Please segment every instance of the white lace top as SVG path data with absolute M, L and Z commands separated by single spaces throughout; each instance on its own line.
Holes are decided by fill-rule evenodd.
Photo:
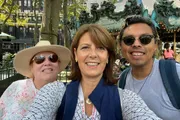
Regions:
M 34 102 L 33 101 L 32 105 L 29 110 L 27 115 L 22 119 L 25 120 L 54 120 L 56 115 L 57 110 L 61 103 L 63 95 L 64 95 L 65 89 L 62 90 L 62 86 L 61 88 L 62 83 L 58 82 L 54 82 L 46 85 L 41 89 L 40 90 L 37 95 Z M 125 90 L 119 89 L 120 97 L 121 95 L 121 100 L 122 110 L 123 120 L 162 120 L 156 116 L 146 105 L 142 99 L 134 93 L 128 90 Z M 87 117 L 87 115 L 84 119 L 83 110 L 81 106 L 81 102 L 79 98 L 78 97 L 78 102 L 75 110 L 75 114 L 73 118 L 73 120 L 84 120 L 82 119 L 91 120 L 100 120 L 101 117 L 97 110 L 96 111 L 95 117 Z

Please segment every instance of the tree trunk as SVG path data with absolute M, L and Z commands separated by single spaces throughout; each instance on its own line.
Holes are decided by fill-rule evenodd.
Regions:
M 44 3 L 44 9 L 42 19 L 41 33 L 40 40 L 47 40 L 51 42 L 51 44 L 57 44 L 58 29 L 59 25 L 59 20 L 60 22 L 59 16 L 60 12 L 60 8 L 62 1 L 60 0 L 45 0 Z
M 77 31 L 77 21 L 76 23 L 77 19 L 77 13 L 76 15 L 77 10 L 75 6 L 74 11 L 75 22 L 74 20 L 75 24 L 75 28 Z M 77 4 L 76 0 L 73 1 L 76 6 L 77 6 Z
M 33 8 L 34 6 L 33 10 L 35 19 L 35 25 L 34 29 L 35 27 L 34 32 L 34 43 L 36 44 L 38 41 L 38 20 L 36 12 L 37 5 L 36 7 L 38 1 L 36 0 L 34 1 L 34 5 Z
M 67 23 L 68 21 L 67 17 L 68 19 L 67 8 L 67 0 L 64 0 L 63 7 L 63 12 L 64 26 L 63 25 L 64 33 L 64 42 L 66 47 L 70 48 L 70 40 L 68 39 L 69 37 L 68 38 L 69 34 L 68 36 L 69 31 Z

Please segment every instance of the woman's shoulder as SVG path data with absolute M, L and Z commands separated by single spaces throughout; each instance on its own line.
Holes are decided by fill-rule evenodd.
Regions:
M 26 84 L 26 82 L 30 81 L 32 79 L 20 79 L 22 80 L 18 80 L 11 83 L 11 85 L 15 85 Z
M 157 117 L 153 112 L 153 110 L 152 112 L 141 98 L 140 96 L 133 92 L 129 90 L 125 89 L 118 88 L 120 94 L 121 100 L 122 112 L 124 120 L 125 119 L 137 119 L 146 120 L 144 119 L 153 120 L 159 120 L 161 119 Z
M 127 100 L 126 99 L 128 100 L 130 98 L 134 98 L 132 99 L 139 98 L 139 96 L 135 93 L 127 89 L 124 89 L 118 88 L 119 92 L 120 95 L 123 100 Z
M 129 90 L 125 89 L 118 88 L 120 99 L 122 108 L 123 107 L 125 106 L 123 105 L 131 104 L 131 102 L 139 102 L 137 101 L 141 100 L 139 96 L 135 93 Z
M 62 92 L 62 90 L 65 91 L 65 86 L 63 82 L 59 81 L 56 81 L 49 83 L 43 86 L 39 91 L 40 93 L 37 94 L 50 92 L 55 93 Z
M 15 92 L 17 89 L 21 89 L 21 86 L 27 85 L 26 84 L 28 80 L 29 79 L 21 79 L 23 80 L 18 80 L 13 82 L 9 85 L 5 91 L 5 92 L 10 91 L 14 92 L 13 91 Z
M 55 115 L 60 105 L 64 94 L 66 89 L 65 85 L 61 82 L 59 81 L 55 81 L 51 83 L 49 83 L 47 84 L 40 89 L 35 98 L 33 103 L 31 105 L 26 116 L 22 119 L 25 120 L 34 119 L 41 118 L 39 119 L 53 120 L 56 115 Z
M 142 106 L 144 103 L 144 102 L 141 97 L 132 91 L 125 89 L 118 88 L 120 96 L 122 100 L 121 99 L 123 106 L 125 105 L 129 105 L 127 104 L 131 105 L 134 104 L 138 104 L 142 102 L 143 103 Z M 146 105 L 145 106 L 146 108 Z

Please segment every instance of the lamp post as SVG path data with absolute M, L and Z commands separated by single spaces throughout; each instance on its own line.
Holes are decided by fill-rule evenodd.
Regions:
M 3 22 L 1 20 L 0 23 L 0 35 L 2 31 L 2 26 Z
M 0 37 L 0 62 L 2 62 L 2 41 Z M 1 30 L 2 25 L 2 21 L 0 21 L 0 35 L 2 31 Z

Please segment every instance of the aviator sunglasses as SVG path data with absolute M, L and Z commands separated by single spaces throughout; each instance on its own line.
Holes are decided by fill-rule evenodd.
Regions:
M 40 64 L 44 62 L 46 58 L 46 56 L 42 55 L 38 55 L 36 56 L 31 60 L 33 61 L 37 64 Z M 55 54 L 51 54 L 47 57 L 50 62 L 55 63 L 58 61 L 58 56 Z
M 150 43 L 153 37 L 154 39 L 154 36 L 152 35 L 142 35 L 138 38 L 141 43 L 141 44 L 146 45 Z M 122 38 L 123 42 L 128 46 L 130 46 L 135 42 L 136 38 L 132 36 L 126 36 Z

